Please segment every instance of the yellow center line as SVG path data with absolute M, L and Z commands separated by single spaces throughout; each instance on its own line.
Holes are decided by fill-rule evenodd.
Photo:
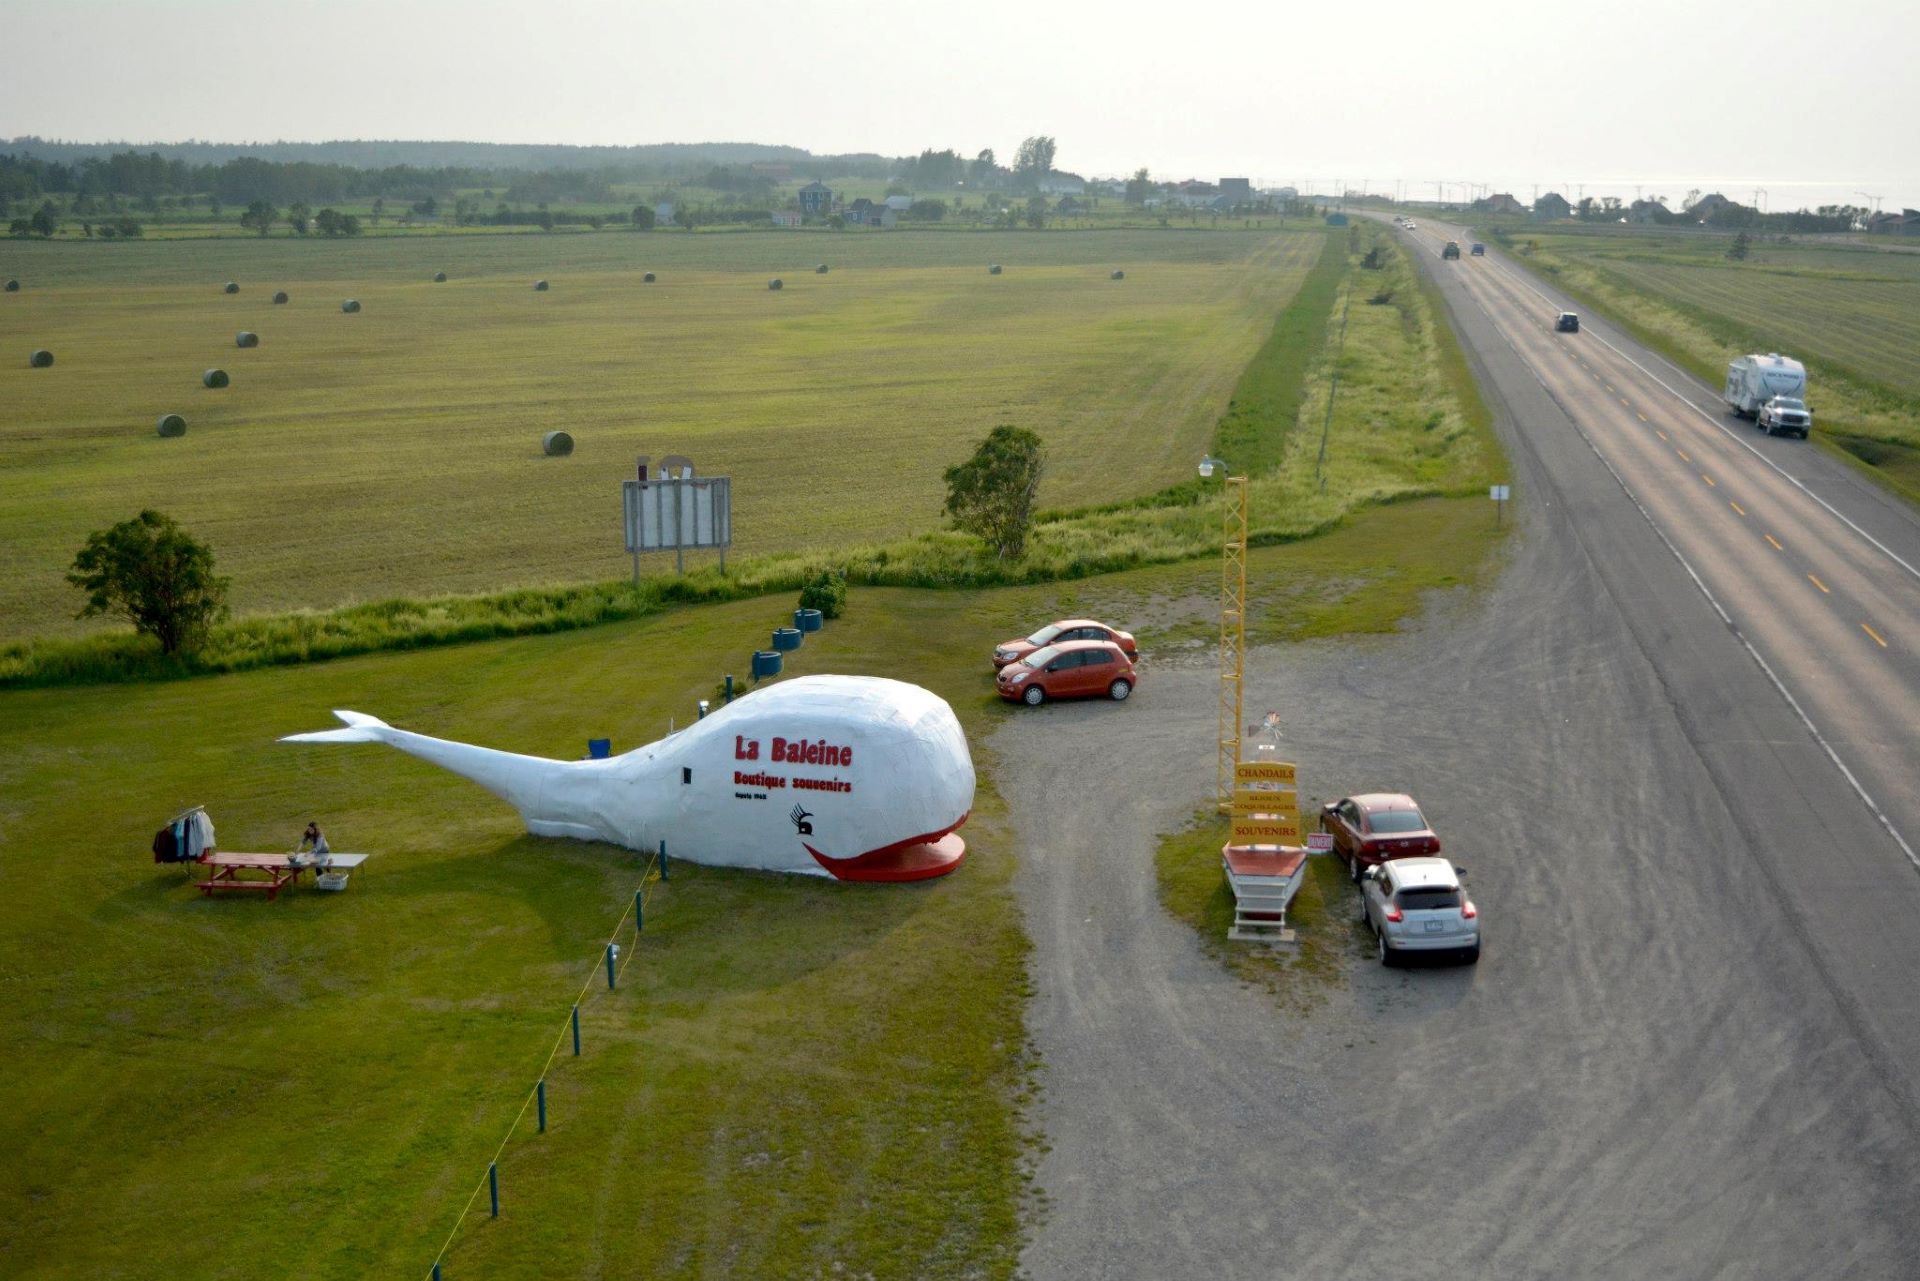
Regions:
M 1868 635 L 1873 638 L 1880 647 L 1887 648 L 1888 644 L 1886 640 L 1880 636 L 1874 628 L 1868 624 L 1863 622 L 1861 625 Z
M 1745 517 L 1747 513 L 1736 501 L 1729 500 L 1731 508 L 1738 514 Z
M 1636 411 L 1636 415 L 1642 423 L 1650 422 L 1645 415 L 1641 414 Z
M 1764 536 L 1769 543 L 1777 550 L 1784 551 L 1784 548 L 1772 535 L 1768 534 Z
M 1615 390 L 1611 385 L 1604 382 L 1602 378 L 1604 388 L 1610 392 L 1614 392 Z
M 1631 402 L 1625 397 L 1620 397 L 1620 403 L 1624 406 L 1631 408 Z
M 1812 583 L 1824 594 L 1831 594 L 1829 588 L 1815 575 L 1809 573 L 1807 576 Z
M 1692 462 L 1692 460 L 1688 454 L 1683 450 L 1676 450 L 1676 451 L 1683 461 Z
M 1656 433 L 1663 441 L 1669 439 L 1665 432 L 1659 429 L 1656 429 Z
M 1710 487 L 1717 487 L 1716 484 L 1711 477 L 1702 472 L 1701 477 Z

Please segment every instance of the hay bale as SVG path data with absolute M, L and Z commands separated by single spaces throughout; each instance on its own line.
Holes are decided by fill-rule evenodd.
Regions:
M 1116 269 L 1110 273 L 1110 279 L 1116 281 L 1124 279 L 1125 275 L 1124 271 Z
M 259 344 L 259 338 L 257 334 L 250 331 L 241 331 L 236 334 L 236 347 L 244 349 L 256 348 Z
M 224 286 L 224 293 L 231 295 L 237 294 L 240 288 L 236 282 L 229 281 Z
M 35 349 L 30 356 L 30 368 L 44 368 L 51 367 L 54 362 L 53 354 L 47 349 Z
M 20 288 L 20 283 L 18 279 L 11 278 L 5 281 L 4 287 L 4 291 L 10 293 L 19 292 Z
M 229 384 L 229 377 L 225 370 L 217 368 L 211 368 L 204 371 L 202 376 L 203 386 L 212 389 L 226 388 Z
M 656 273 L 649 271 L 643 274 L 643 283 L 655 283 L 656 279 Z
M 829 265 L 822 263 L 817 265 L 814 270 L 816 274 L 828 274 L 829 270 Z
M 361 304 L 356 300 L 349 299 L 342 302 L 341 309 L 344 313 L 351 314 L 358 313 L 361 309 Z
M 1002 268 L 1000 264 L 991 264 L 988 268 L 989 274 L 994 275 L 998 275 L 1002 273 Z
M 533 287 L 535 291 L 543 292 L 549 290 L 549 282 L 543 279 L 536 281 Z
M 286 304 L 289 300 L 287 293 L 284 291 L 277 291 L 272 297 L 272 303 L 276 305 Z
M 437 283 L 445 283 L 447 279 L 447 274 L 443 271 L 437 271 L 432 278 L 432 282 Z
M 563 430 L 556 430 L 545 433 L 543 437 L 543 454 L 550 457 L 567 456 L 573 452 L 574 442 L 571 434 Z
M 164 414 L 159 416 L 157 423 L 157 431 L 159 436 L 165 438 L 179 437 L 184 435 L 186 431 L 186 420 L 179 414 Z
M 779 278 L 773 278 L 769 280 L 767 288 L 771 291 L 778 291 L 783 289 L 783 281 Z

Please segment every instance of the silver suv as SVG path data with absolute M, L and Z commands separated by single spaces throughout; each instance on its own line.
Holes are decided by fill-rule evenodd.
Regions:
M 1467 964 L 1477 963 L 1480 951 L 1479 912 L 1466 893 L 1457 870 L 1446 858 L 1415 857 L 1392 860 L 1367 870 L 1360 881 L 1362 921 L 1375 933 L 1381 964 L 1391 966 L 1410 953 L 1454 953 Z

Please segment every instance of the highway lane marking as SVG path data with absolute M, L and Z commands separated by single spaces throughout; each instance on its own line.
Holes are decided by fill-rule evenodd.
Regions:
M 1701 473 L 1701 478 L 1711 487 L 1717 487 L 1713 479 L 1705 473 Z
M 1729 504 L 1735 512 L 1743 517 L 1747 515 L 1744 509 L 1735 501 L 1729 499 Z
M 1625 397 L 1623 396 L 1619 398 L 1620 402 L 1623 406 L 1631 408 L 1631 402 Z
M 1778 542 L 1771 534 L 1763 535 L 1769 543 L 1778 551 L 1784 551 L 1783 545 Z
M 1666 433 L 1662 430 L 1656 428 L 1656 434 L 1664 441 L 1669 439 Z
M 1691 464 L 1692 460 L 1688 454 L 1683 450 L 1677 450 L 1676 451 L 1680 458 L 1685 461 Z
M 1863 622 L 1861 626 L 1867 633 L 1883 649 L 1888 647 L 1888 644 L 1871 625 Z
M 1915 578 L 1920 580 L 1920 568 L 1910 563 L 1761 452 L 1691 400 L 1687 395 L 1667 382 L 1633 357 L 1588 328 L 1593 340 L 1605 346 L 1691 410 L 1710 426 L 1749 453 L 1824 509 L 1862 539 Z M 1503 273 L 1511 281 L 1551 307 L 1559 308 L 1559 304 L 1512 268 L 1504 268 Z M 1902 839 L 1902 848 L 1907 849 L 1910 858 L 1916 857 Z M 1920 868 L 1920 858 L 1915 858 L 1916 868 Z
M 1643 414 L 1636 412 L 1636 415 L 1642 423 L 1648 423 L 1650 420 Z
M 1831 594 L 1829 588 L 1815 575 L 1810 572 L 1807 576 L 1812 583 L 1824 594 Z

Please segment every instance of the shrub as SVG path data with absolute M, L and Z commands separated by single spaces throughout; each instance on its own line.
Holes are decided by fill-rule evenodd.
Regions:
M 803 584 L 799 599 L 799 608 L 818 609 L 825 619 L 839 618 L 844 611 L 847 593 L 846 574 L 843 569 L 822 569 Z

